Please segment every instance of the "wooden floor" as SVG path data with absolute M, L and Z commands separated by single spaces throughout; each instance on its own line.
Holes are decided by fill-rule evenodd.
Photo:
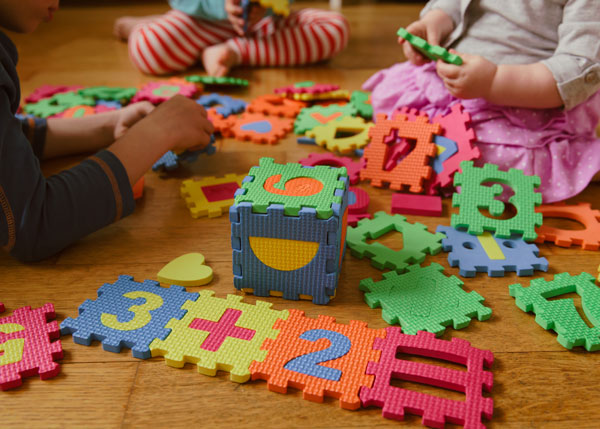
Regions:
M 293 389 L 286 395 L 270 392 L 261 380 L 240 385 L 229 381 L 226 373 L 213 378 L 199 375 L 191 364 L 180 370 L 167 367 L 161 357 L 143 361 L 132 358 L 129 349 L 119 354 L 104 352 L 97 343 L 90 347 L 75 345 L 69 335 L 63 338 L 64 355 L 60 376 L 42 383 L 37 377 L 26 379 L 22 387 L 0 394 L 0 411 L 4 427 L 314 427 L 419 427 L 420 417 L 408 415 L 403 423 L 382 419 L 380 408 L 363 409 L 353 412 L 340 409 L 337 400 L 325 399 L 324 405 L 302 400 L 302 393 Z M 218 152 L 165 178 L 147 172 L 145 194 L 133 215 L 76 243 L 55 257 L 41 263 L 24 265 L 4 255 L 0 256 L 0 299 L 9 311 L 27 305 L 38 307 L 49 301 L 56 305 L 58 320 L 77 315 L 77 307 L 86 299 L 93 299 L 102 283 L 114 282 L 119 274 L 128 274 L 139 280 L 156 278 L 157 271 L 175 257 L 190 252 L 203 252 L 216 277 L 208 287 L 221 297 L 233 292 L 229 217 L 192 220 L 178 192 L 182 178 L 247 172 L 260 156 L 273 156 L 278 162 L 297 161 L 312 149 L 295 143 L 293 135 L 278 145 L 269 147 L 227 140 L 218 142 Z M 485 274 L 465 281 L 465 290 L 479 292 L 494 312 L 487 322 L 474 321 L 466 330 L 447 329 L 443 339 L 463 338 L 480 348 L 492 350 L 495 356 L 493 397 L 495 406 L 493 420 L 485 424 L 498 428 L 563 428 L 600 426 L 599 355 L 581 350 L 568 351 L 557 343 L 555 334 L 542 330 L 533 317 L 517 308 L 508 293 L 508 285 L 531 280 L 510 275 L 490 280 Z M 150 80 L 130 67 L 125 45 L 111 38 L 112 20 L 123 14 L 139 15 L 162 12 L 166 5 L 111 2 L 109 7 L 79 6 L 74 1 L 55 16 L 55 20 L 32 35 L 13 35 L 21 55 L 19 69 L 24 95 L 43 84 L 136 85 Z M 351 22 L 352 38 L 348 49 L 328 64 L 294 69 L 240 70 L 235 74 L 252 80 L 249 90 L 238 95 L 247 100 L 269 92 L 277 86 L 305 79 L 336 83 L 348 89 L 357 89 L 373 72 L 403 59 L 395 43 L 395 30 L 416 18 L 421 5 L 399 4 L 349 5 L 343 10 Z M 346 324 L 351 318 L 366 321 L 374 328 L 386 327 L 378 309 L 369 309 L 357 287 L 361 278 L 381 279 L 381 272 L 371 267 L 369 261 L 355 259 L 347 252 L 336 298 L 328 307 L 267 297 L 276 309 L 298 308 L 312 317 L 325 313 Z M 600 261 L 600 253 L 541 245 L 541 254 L 549 259 L 551 268 L 544 278 L 566 271 L 595 273 Z M 370 211 L 389 210 L 392 191 L 360 185 L 371 194 Z M 443 219 L 408 216 L 434 230 L 438 224 L 449 225 L 450 205 L 446 199 Z M 415 389 L 453 399 L 464 399 L 462 394 L 414 384 Z M 573 201 L 600 202 L 600 186 L 592 186 Z M 49 174 L 75 162 L 76 158 L 45 163 L 44 170 Z M 426 259 L 448 267 L 445 252 Z M 401 247 L 397 234 L 383 240 L 390 246 Z

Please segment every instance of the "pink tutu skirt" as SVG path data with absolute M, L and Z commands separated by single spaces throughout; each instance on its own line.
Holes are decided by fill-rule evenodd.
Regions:
M 434 62 L 420 67 L 404 62 L 378 72 L 363 84 L 363 89 L 372 91 L 372 103 L 375 113 L 389 114 L 402 107 L 406 106 L 423 111 L 431 118 L 439 114 L 447 114 L 453 104 L 460 102 L 471 116 L 478 146 L 482 156 L 474 163 L 480 166 L 488 162 L 496 164 L 503 170 L 510 168 L 521 169 L 526 175 L 538 175 L 541 179 L 540 189 L 545 203 L 564 200 L 581 192 L 600 169 L 600 139 L 596 137 L 596 128 L 600 119 L 600 91 L 583 103 L 568 111 L 560 109 L 530 109 L 494 105 L 482 99 L 460 100 L 449 93 L 436 73 Z

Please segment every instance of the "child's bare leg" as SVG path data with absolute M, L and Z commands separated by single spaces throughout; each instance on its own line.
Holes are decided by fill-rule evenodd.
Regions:
M 233 49 L 227 42 L 211 46 L 205 49 L 202 54 L 202 61 L 207 74 L 219 77 L 227 75 L 232 67 L 240 63 L 240 57 L 236 50 Z
M 153 21 L 161 17 L 163 15 L 152 15 L 148 16 L 136 17 L 131 16 L 127 16 L 121 17 L 116 20 L 114 24 L 113 32 L 116 37 L 122 40 L 126 41 L 131 33 L 134 27 L 139 24 L 148 23 Z

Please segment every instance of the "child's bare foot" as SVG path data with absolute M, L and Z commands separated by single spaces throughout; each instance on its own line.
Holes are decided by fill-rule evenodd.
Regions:
M 130 16 L 126 16 L 119 18 L 115 21 L 113 32 L 116 37 L 122 40 L 127 40 L 132 31 L 135 26 L 139 24 L 151 22 L 160 17 L 162 15 L 150 15 L 152 16 L 134 17 Z
M 224 43 L 212 46 L 205 49 L 202 55 L 202 59 L 205 70 L 209 75 L 219 77 L 226 76 L 231 68 L 240 62 L 237 52 L 232 49 L 228 44 Z

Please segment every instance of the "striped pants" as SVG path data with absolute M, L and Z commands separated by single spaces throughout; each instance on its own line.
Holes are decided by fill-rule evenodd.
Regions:
M 290 14 L 287 18 L 267 16 L 250 29 L 248 37 L 239 37 L 228 21 L 210 21 L 194 18 L 176 10 L 172 10 L 151 23 L 141 24 L 134 28 L 128 40 L 129 52 L 133 64 L 144 73 L 158 75 L 181 71 L 193 65 L 199 60 L 204 49 L 215 44 L 227 43 L 237 53 L 241 65 L 262 66 L 291 66 L 312 63 L 328 59 L 340 52 L 347 45 L 349 34 L 349 25 L 344 17 L 336 12 L 314 9 L 304 9 Z

